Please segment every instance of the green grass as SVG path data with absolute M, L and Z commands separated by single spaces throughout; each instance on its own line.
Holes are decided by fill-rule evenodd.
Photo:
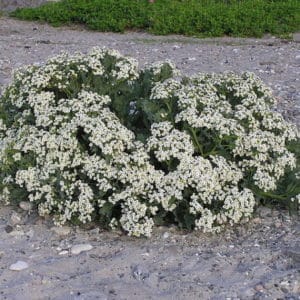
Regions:
M 74 24 L 83 24 L 91 30 L 122 32 L 129 30 L 145 30 L 152 33 L 161 35 L 172 34 L 181 34 L 200 37 L 221 36 L 259 37 L 266 33 L 283 36 L 300 30 L 300 0 L 294 0 L 169 0 L 157 0 L 152 4 L 145 0 L 65 0 L 55 3 L 49 3 L 37 8 L 16 9 L 11 16 L 25 20 L 35 20 L 48 22 L 55 26 Z

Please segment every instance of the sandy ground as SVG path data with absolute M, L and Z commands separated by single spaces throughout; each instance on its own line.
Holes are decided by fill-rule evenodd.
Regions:
M 38 6 L 47 2 L 51 2 L 60 1 L 58 0 L 17 0 L 0 0 L 0 10 L 3 11 L 12 11 L 16 9 L 16 8 L 29 7 L 34 7 Z
M 0 299 L 14 300 L 49 299 L 236 299 L 300 299 L 300 217 L 290 217 L 287 212 L 264 208 L 259 210 L 255 218 L 247 224 L 228 229 L 220 235 L 212 236 L 208 234 L 180 232 L 171 227 L 156 228 L 152 239 L 136 239 L 127 237 L 118 232 L 103 232 L 93 225 L 86 228 L 65 228 L 64 232 L 56 233 L 51 220 L 39 218 L 34 212 L 29 213 L 19 208 L 3 206 L 0 210 Z M 119 49 L 122 53 L 137 58 L 141 64 L 170 58 L 186 75 L 198 72 L 253 71 L 272 87 L 279 101 L 278 110 L 283 112 L 285 116 L 300 125 L 300 44 L 294 41 L 284 41 L 268 36 L 263 39 L 238 39 L 226 38 L 201 40 L 177 36 L 158 37 L 136 32 L 131 32 L 123 35 L 108 33 L 88 32 L 81 28 L 53 28 L 47 25 L 18 21 L 3 17 L 0 20 L 0 86 L 9 83 L 12 70 L 23 65 L 41 62 L 63 50 L 87 52 L 92 46 L 103 46 Z M 94 246 L 92 250 L 83 252 L 78 255 L 72 254 L 72 245 L 87 244 Z M 28 263 L 28 268 L 20 271 L 11 271 L 9 266 L 19 260 Z
M 50 221 L 37 217 L 34 212 L 30 214 L 18 210 L 21 220 L 19 225 L 10 226 L 10 216 L 15 208 L 7 207 L 0 209 L 1 252 L 0 257 L 0 299 L 17 300 L 46 299 L 170 299 L 285 299 L 300 299 L 300 255 L 299 251 L 300 233 L 300 221 L 283 212 L 260 209 L 256 217 L 249 223 L 228 229 L 222 234 L 214 236 L 195 232 L 191 233 L 181 232 L 172 227 L 157 227 L 151 239 L 138 239 L 127 237 L 118 232 L 104 232 L 93 226 L 86 228 L 64 228 L 65 232 L 56 234 Z M 92 245 L 93 249 L 77 255 L 71 254 L 71 246 L 83 243 Z M 23 271 L 10 271 L 9 266 L 19 260 L 24 261 L 30 266 Z

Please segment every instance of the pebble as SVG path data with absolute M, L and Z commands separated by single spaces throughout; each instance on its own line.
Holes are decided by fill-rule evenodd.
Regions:
M 20 271 L 28 268 L 29 266 L 26 262 L 22 261 L 17 261 L 16 263 L 12 264 L 9 268 L 10 270 L 15 271 Z
M 259 292 L 263 292 L 264 288 L 261 284 L 259 284 L 255 286 L 255 290 Z
M 139 265 L 133 265 L 135 266 L 131 266 L 132 274 L 132 276 L 136 279 L 141 281 L 144 280 L 149 277 L 150 274 L 148 270 L 143 267 Z
M 70 251 L 64 250 L 60 252 L 59 251 L 59 255 L 67 255 L 69 252 Z
M 165 239 L 168 239 L 170 235 L 168 232 L 165 232 L 163 235 L 164 240 Z
M 21 223 L 22 220 L 20 215 L 17 212 L 13 211 L 11 216 L 10 218 L 10 222 L 12 226 L 16 225 Z
M 281 291 L 284 293 L 289 293 L 289 289 L 288 291 L 287 287 L 281 287 Z
M 19 203 L 19 207 L 25 211 L 31 211 L 32 209 L 32 203 L 24 201 L 22 201 Z
M 277 222 L 274 224 L 275 228 L 279 228 L 282 227 L 282 223 L 281 222 Z
M 261 218 L 257 218 L 259 217 L 253 219 L 253 223 L 257 224 L 261 224 L 262 222 Z
M 93 246 L 89 244 L 79 244 L 72 246 L 71 251 L 72 254 L 77 255 L 81 253 L 82 252 L 89 251 L 94 248 L 93 247 Z
M 56 234 L 60 236 L 64 236 L 68 235 L 71 231 L 71 228 L 66 226 L 61 226 L 63 227 L 52 227 L 51 230 L 52 231 L 56 233 Z
M 4 226 L 6 227 L 4 228 L 6 233 L 11 233 L 13 231 L 13 227 L 10 225 L 6 225 L 8 226 Z

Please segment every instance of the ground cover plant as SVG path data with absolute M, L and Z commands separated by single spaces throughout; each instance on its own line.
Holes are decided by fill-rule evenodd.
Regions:
M 297 210 L 300 202 L 300 143 L 297 128 L 283 119 L 281 115 L 271 110 L 276 102 L 269 89 L 253 73 L 198 74 L 191 77 L 182 77 L 171 62 L 157 63 L 139 70 L 136 60 L 121 55 L 118 51 L 94 48 L 88 55 L 78 54 L 71 55 L 64 53 L 51 59 L 41 66 L 30 66 L 15 72 L 13 80 L 3 93 L 0 100 L 0 199 L 2 203 L 17 203 L 21 201 L 31 201 L 37 208 L 40 215 L 53 214 L 56 224 L 63 224 L 67 222 L 80 223 L 95 221 L 106 227 L 121 228 L 131 236 L 150 235 L 154 224 L 176 224 L 180 227 L 211 232 L 220 231 L 227 223 L 232 225 L 251 217 L 257 204 L 273 205 L 277 204 Z
M 157 34 L 181 34 L 197 36 L 221 36 L 225 35 L 236 36 L 261 36 L 266 33 L 283 35 L 300 30 L 300 17 L 299 0 L 279 0 L 275 1 L 267 0 L 171 0 L 156 0 L 154 4 L 145 0 L 63 0 L 61 2 L 49 3 L 37 8 L 28 8 L 18 9 L 10 15 L 21 19 L 45 21 L 56 26 L 75 23 L 85 25 L 90 29 L 102 31 L 108 31 L 123 32 L 130 29 L 141 29 Z

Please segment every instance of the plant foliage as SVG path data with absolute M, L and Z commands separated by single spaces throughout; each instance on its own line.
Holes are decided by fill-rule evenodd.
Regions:
M 118 51 L 94 48 L 88 55 L 79 54 L 71 55 L 65 53 L 51 59 L 41 66 L 31 66 L 15 72 L 13 81 L 4 92 L 0 100 L 0 200 L 5 203 L 17 203 L 21 201 L 32 201 L 41 215 L 53 214 L 58 225 L 67 222 L 83 223 L 95 220 L 108 227 L 120 227 L 132 236 L 150 235 L 154 224 L 174 223 L 182 228 L 218 231 L 227 223 L 232 225 L 250 217 L 256 205 L 263 204 L 270 205 L 277 204 L 297 210 L 300 202 L 299 165 L 299 134 L 295 126 L 285 121 L 281 115 L 271 110 L 276 101 L 268 88 L 253 73 L 198 74 L 191 77 L 181 77 L 171 62 L 157 63 L 140 70 L 135 60 L 122 56 Z
M 91 30 L 122 32 L 129 29 L 142 29 L 159 35 L 172 34 L 181 34 L 197 36 L 221 36 L 225 35 L 234 36 L 255 36 L 259 37 L 266 33 L 283 35 L 300 30 L 300 23 L 299 2 L 295 0 L 281 0 L 277 1 L 261 0 L 232 0 L 228 1 L 220 0 L 156 0 L 155 3 L 150 3 L 146 0 L 64 0 L 54 3 L 49 3 L 37 8 L 28 8 L 18 9 L 10 15 L 22 19 L 44 21 L 48 22 L 55 26 L 74 23 L 86 25 Z

